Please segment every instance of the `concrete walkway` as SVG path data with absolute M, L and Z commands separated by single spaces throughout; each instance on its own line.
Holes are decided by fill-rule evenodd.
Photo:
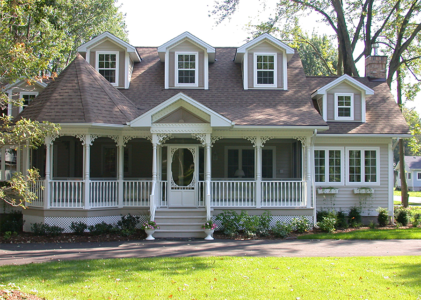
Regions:
M 177 257 L 200 256 L 262 256 L 285 257 L 316 257 L 339 256 L 386 256 L 421 255 L 421 240 L 296 240 L 283 240 L 279 241 L 257 240 L 245 241 L 217 240 L 209 242 L 202 240 L 158 240 L 154 241 L 142 241 L 95 243 L 67 244 L 0 244 L 0 265 L 36 263 L 63 260 L 71 260 L 143 257 Z

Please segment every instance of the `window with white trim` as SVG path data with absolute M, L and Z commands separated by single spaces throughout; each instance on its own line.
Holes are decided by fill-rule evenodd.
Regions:
M 379 183 L 379 148 L 368 148 L 363 150 L 354 148 L 347 148 L 347 152 L 348 174 L 347 183 L 353 184 L 354 183 Z
M 118 86 L 118 79 L 119 71 L 118 73 L 119 51 L 97 51 L 96 60 L 96 68 L 98 72 L 114 86 Z
M 194 86 L 194 87 L 198 86 L 198 68 L 197 70 L 198 62 L 197 63 L 198 53 L 175 53 L 176 59 L 176 69 L 175 67 L 176 73 L 175 75 L 176 79 L 176 86 Z
M 420 180 L 421 180 L 421 172 L 418 172 L 417 175 L 417 179 Z
M 322 149 L 316 147 L 314 152 L 315 166 L 315 182 L 322 183 L 334 183 L 341 184 L 343 181 L 342 152 L 341 148 Z
M 410 180 L 411 180 L 411 173 L 407 173 L 407 179 Z
M 20 112 L 32 102 L 38 94 L 37 92 L 20 92 L 20 96 L 21 100 L 23 97 L 23 105 L 19 108 L 19 112 Z
M 351 93 L 335 93 L 335 119 L 338 120 L 353 120 L 354 118 L 354 95 Z
M 254 53 L 254 60 L 255 61 L 254 68 L 254 83 L 255 87 L 276 87 L 277 83 L 277 76 L 276 72 L 277 68 L 277 58 L 276 54 L 262 53 Z

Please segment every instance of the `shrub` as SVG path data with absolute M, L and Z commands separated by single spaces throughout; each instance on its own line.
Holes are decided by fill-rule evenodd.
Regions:
M 88 226 L 88 230 L 94 235 L 98 235 L 112 233 L 116 232 L 116 231 L 115 227 L 111 224 L 108 224 L 103 221 L 100 223 L 96 223 L 98 224 Z
M 70 226 L 71 231 L 77 235 L 83 235 L 83 234 L 88 227 L 87 224 L 84 223 L 80 221 L 78 222 L 72 222 Z
M 360 209 L 357 207 L 352 207 L 349 212 L 348 217 L 348 222 L 351 227 L 356 228 L 360 227 L 362 222 L 361 213 Z
M 317 224 L 320 229 L 325 232 L 333 233 L 335 230 L 336 219 L 334 218 L 328 217 L 324 217 L 322 221 L 318 222 Z
M 11 238 L 12 236 L 16 236 L 19 234 L 16 232 L 7 231 L 6 233 L 5 231 L 4 238 L 6 240 L 12 239 Z
M 6 232 L 10 231 L 13 232 L 22 232 L 24 222 L 22 212 L 20 211 L 12 211 L 11 213 L 3 215 L 0 219 L 0 232 Z
M 279 221 L 277 221 L 275 225 L 272 229 L 272 233 L 277 237 L 284 238 L 288 236 L 293 230 L 292 225 L 287 223 L 282 223 Z
M 337 217 L 337 213 L 336 215 L 335 211 L 318 211 L 317 214 L 317 220 L 319 221 L 323 221 L 323 219 L 327 217 L 336 219 Z
M 248 215 L 248 213 L 243 211 L 241 214 L 241 217 L 242 225 L 245 236 L 250 236 L 248 237 L 254 236 L 256 235 L 259 225 L 259 216 L 254 215 L 252 216 Z
M 377 220 L 380 227 L 383 227 L 387 225 L 389 217 L 388 214 L 388 209 L 386 208 L 378 207 L 376 211 L 378 212 L 378 215 Z
M 122 216 L 120 221 L 117 222 L 117 226 L 120 228 L 122 236 L 128 236 L 134 233 L 135 233 L 137 224 L 138 224 L 141 222 L 139 221 L 140 217 L 138 216 L 132 216 L 129 212 L 129 214 Z
M 396 221 L 400 223 L 403 226 L 407 226 L 409 222 L 410 218 L 410 212 L 409 210 L 402 207 L 396 211 Z
M 52 236 L 58 236 L 63 233 L 64 230 L 65 229 L 58 226 L 51 226 L 47 224 L 47 235 Z
M 231 236 L 232 236 L 236 235 L 239 231 L 240 228 L 241 216 L 236 213 L 235 211 L 231 210 L 229 210 L 219 214 L 216 218 L 216 220 L 221 221 L 221 226 L 222 224 L 224 234 Z
M 270 225 L 272 218 L 272 216 L 270 212 L 269 211 L 265 211 L 259 218 L 259 224 L 258 231 L 259 235 L 264 236 L 268 236 L 270 231 Z
M 372 221 L 370 221 L 369 226 L 370 229 L 375 229 L 376 225 L 377 224 Z
M 421 223 L 421 214 L 415 214 L 413 218 L 413 222 L 412 223 L 414 227 L 420 227 Z
M 336 216 L 336 221 L 335 228 L 342 228 L 347 229 L 349 226 L 347 221 L 347 217 L 345 213 L 343 211 L 339 211 Z
M 300 218 L 293 218 L 291 222 L 292 227 L 299 233 L 303 233 L 307 231 L 310 227 L 310 223 L 307 218 L 305 218 L 304 216 Z
M 46 235 L 51 236 L 57 236 L 61 234 L 64 230 L 65 229 L 58 226 L 54 226 L 56 225 L 51 226 L 47 224 L 39 223 L 34 223 L 32 224 L 31 225 L 31 231 L 36 235 L 42 236 Z

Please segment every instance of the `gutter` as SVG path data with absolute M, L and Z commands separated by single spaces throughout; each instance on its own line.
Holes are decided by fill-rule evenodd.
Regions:
M 378 138 L 376 137 L 393 138 L 410 138 L 413 136 L 410 134 L 348 134 L 332 134 L 324 133 L 326 134 L 321 133 L 320 136 L 327 137 L 373 137 Z

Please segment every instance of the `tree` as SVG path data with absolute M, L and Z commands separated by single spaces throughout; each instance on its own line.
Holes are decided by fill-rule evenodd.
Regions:
M 36 81 L 41 81 L 51 74 L 53 78 L 72 60 L 76 53 L 77 46 L 89 40 L 96 35 L 107 30 L 121 38 L 127 40 L 127 33 L 123 15 L 119 13 L 114 0 L 19 0 L 2 0 L 0 6 L 0 87 L 20 80 L 26 80 L 27 84 L 32 84 Z M 57 134 L 60 128 L 58 125 L 47 122 L 42 122 L 20 119 L 15 123 L 4 112 L 0 118 L 0 147 L 7 145 L 36 147 L 43 143 L 46 136 Z M 29 187 L 40 176 L 36 170 L 29 170 L 27 175 L 16 173 L 5 187 L 0 188 L 0 198 L 12 205 L 24 207 L 26 202 L 36 199 L 34 193 L 29 192 Z M 11 100 L 1 90 L 0 95 L 0 107 L 4 110 L 11 101 L 13 105 L 22 105 L 22 99 L 17 101 Z

